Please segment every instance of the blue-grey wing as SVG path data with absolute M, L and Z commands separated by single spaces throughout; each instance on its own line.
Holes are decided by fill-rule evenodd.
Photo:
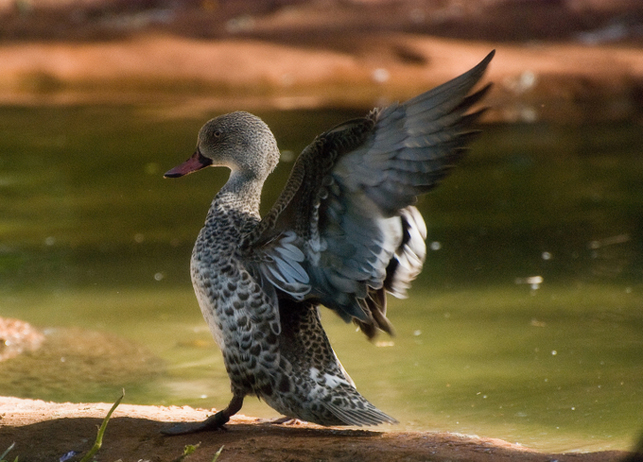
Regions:
M 483 97 L 489 86 L 471 94 L 471 90 L 480 79 L 493 56 L 493 51 L 478 65 L 466 73 L 409 101 L 371 112 L 367 117 L 346 122 L 320 135 L 298 158 L 282 196 L 244 245 L 258 255 L 257 266 L 260 273 L 285 296 L 301 300 L 314 299 L 334 310 L 346 320 L 354 320 L 370 338 L 378 328 L 391 333 L 392 327 L 386 318 L 386 292 L 403 297 L 412 280 L 420 273 L 425 257 L 426 227 L 421 215 L 413 205 L 418 196 L 435 187 L 461 157 L 476 132 L 472 127 L 482 111 L 470 113 L 471 107 Z
M 362 189 L 385 213 L 394 214 L 400 209 L 413 203 L 419 195 L 435 187 L 462 156 L 468 145 L 478 132 L 470 127 L 480 117 L 480 112 L 467 114 L 468 110 L 484 96 L 490 85 L 477 92 L 469 95 L 472 88 L 482 76 L 493 55 L 493 51 L 478 65 L 466 73 L 444 84 L 403 103 L 391 105 L 378 114 L 377 123 L 371 137 L 359 148 L 338 160 L 334 173 L 343 178 L 343 182 L 351 189 Z

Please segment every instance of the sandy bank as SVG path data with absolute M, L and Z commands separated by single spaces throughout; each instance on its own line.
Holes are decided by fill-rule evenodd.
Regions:
M 621 460 L 627 453 L 615 451 L 580 454 L 545 454 L 500 440 L 445 433 L 384 431 L 380 428 L 362 430 L 320 427 L 312 424 L 300 423 L 281 425 L 243 416 L 234 416 L 225 431 L 173 437 L 163 437 L 158 431 L 170 422 L 203 420 L 209 415 L 209 411 L 187 407 L 164 407 L 121 404 L 116 410 L 107 428 L 98 460 L 112 461 L 123 460 L 173 461 L 181 455 L 186 444 L 200 444 L 199 449 L 187 459 L 192 462 L 211 461 L 218 449 L 224 446 L 220 461 L 352 461 L 469 461 L 473 462 L 494 461 L 542 462 L 556 460 L 568 462 L 615 462 Z M 55 403 L 6 397 L 0 397 L 0 452 L 15 442 L 9 461 L 18 456 L 20 461 L 52 461 L 73 450 L 80 454 L 72 459 L 79 460 L 93 445 L 97 429 L 112 404 L 103 403 Z
M 143 35 L 120 40 L 88 43 L 50 42 L 9 43 L 0 46 L 0 103 L 16 104 L 156 102 L 166 100 L 211 109 L 235 107 L 253 108 L 264 107 L 370 106 L 389 100 L 403 100 L 456 76 L 474 65 L 495 47 L 497 53 L 486 78 L 496 83 L 487 101 L 494 109 L 489 117 L 509 121 L 533 121 L 541 119 L 561 121 L 623 119 L 639 114 L 642 109 L 639 96 L 643 88 L 643 53 L 635 47 L 589 47 L 576 44 L 553 44 L 528 47 L 496 44 L 491 42 L 471 42 L 399 33 L 382 36 L 362 35 L 352 38 L 363 43 L 358 52 L 341 52 L 333 49 L 307 48 L 250 39 L 202 40 L 166 35 Z

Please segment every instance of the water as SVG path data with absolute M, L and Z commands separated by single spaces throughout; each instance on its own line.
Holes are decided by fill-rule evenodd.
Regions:
M 643 426 L 643 159 L 640 154 L 643 132 L 637 123 L 564 126 L 543 124 L 491 125 L 450 179 L 419 203 L 429 225 L 429 257 L 423 273 L 415 283 L 408 300 L 391 300 L 390 315 L 398 334 L 392 339 L 382 335 L 372 344 L 331 313 L 324 312 L 324 322 L 339 357 L 365 396 L 402 422 L 394 430 L 443 430 L 501 438 L 545 451 L 627 449 Z M 21 318 L 46 330 L 49 349 L 0 364 L 0 394 L 60 401 L 113 401 L 125 386 L 127 402 L 224 408 L 231 395 L 220 355 L 201 317 L 189 281 L 188 266 L 191 247 L 213 196 L 228 174 L 212 169 L 178 180 L 163 180 L 162 173 L 190 156 L 200 124 L 214 114 L 176 115 L 172 107 L 0 107 L 0 316 Z M 364 111 L 316 110 L 259 113 L 274 130 L 283 151 L 299 152 L 317 133 Z M 273 202 L 291 167 L 284 162 L 271 178 L 264 199 L 266 207 Z M 249 397 L 242 412 L 252 416 L 275 417 L 274 410 Z

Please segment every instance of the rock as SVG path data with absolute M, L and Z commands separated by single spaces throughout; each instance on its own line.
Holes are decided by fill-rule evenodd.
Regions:
M 17 319 L 7 318 L 0 317 L 0 362 L 15 357 L 26 351 L 34 351 L 38 349 L 46 338 L 43 334 L 28 323 Z

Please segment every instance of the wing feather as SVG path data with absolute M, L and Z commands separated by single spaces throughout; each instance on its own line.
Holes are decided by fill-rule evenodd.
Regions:
M 392 327 L 386 316 L 386 291 L 401 298 L 420 271 L 426 255 L 426 226 L 419 212 L 412 205 L 420 195 L 435 187 L 464 154 L 467 146 L 478 133 L 472 127 L 484 111 L 470 112 L 471 107 L 482 99 L 490 85 L 472 94 L 471 90 L 480 79 L 493 56 L 493 51 L 473 69 L 448 82 L 401 104 L 394 104 L 382 110 L 376 109 L 365 117 L 343 123 L 317 137 L 301 154 L 293 167 L 289 181 L 275 205 L 256 228 L 246 236 L 241 248 L 263 276 L 280 291 L 298 300 L 308 299 L 333 309 L 345 320 L 354 320 L 370 338 L 380 329 L 392 334 Z M 389 417 L 376 412 L 353 414 L 351 410 L 337 408 L 332 411 L 345 422 L 378 423 Z

